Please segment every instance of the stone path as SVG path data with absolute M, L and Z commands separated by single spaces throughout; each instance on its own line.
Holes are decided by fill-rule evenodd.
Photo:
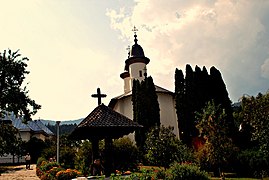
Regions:
M 40 180 L 36 175 L 36 165 L 31 165 L 31 166 L 30 170 L 26 170 L 25 165 L 22 165 L 14 167 L 14 169 L 1 174 L 0 176 L 0 180 Z

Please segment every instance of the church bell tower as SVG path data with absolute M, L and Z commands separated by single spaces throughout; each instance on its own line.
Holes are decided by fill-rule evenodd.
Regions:
M 136 33 L 138 30 L 135 26 L 134 29 L 131 31 L 134 31 L 134 44 L 131 48 L 127 48 L 129 52 L 128 53 L 128 57 L 126 61 L 125 60 L 125 65 L 124 72 L 120 74 L 120 76 L 124 81 L 124 93 L 127 93 L 131 91 L 132 90 L 133 80 L 135 79 L 140 81 L 144 80 L 147 75 L 147 70 L 146 66 L 150 61 L 150 59 L 146 57 L 145 58 L 144 52 L 142 48 L 137 42 L 137 37 Z

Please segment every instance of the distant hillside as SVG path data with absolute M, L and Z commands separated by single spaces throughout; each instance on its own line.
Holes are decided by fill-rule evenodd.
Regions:
M 75 120 L 69 120 L 61 121 L 60 125 L 64 125 L 77 124 L 78 125 L 83 119 L 82 117 L 81 119 Z M 43 124 L 48 125 L 46 124 L 55 125 L 56 123 L 56 121 L 52 120 L 46 120 L 40 119 L 40 122 L 41 120 Z

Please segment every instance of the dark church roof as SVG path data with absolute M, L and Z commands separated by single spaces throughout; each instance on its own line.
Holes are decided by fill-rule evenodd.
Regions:
M 108 137 L 114 138 L 118 138 L 133 132 L 135 129 L 143 127 L 144 126 L 142 126 L 123 115 L 102 104 L 101 104 L 92 111 L 76 128 L 73 132 L 72 131 L 71 137 L 75 137 L 75 139 L 88 139 L 95 138 L 102 139 Z
M 130 57 L 145 57 L 143 49 L 139 44 L 134 44 L 131 49 L 130 53 Z
M 132 47 L 129 53 L 128 59 L 125 62 L 125 70 L 128 71 L 129 69 L 129 65 L 133 64 L 134 63 L 141 62 L 147 64 L 150 62 L 150 59 L 146 57 L 145 57 L 143 49 L 137 42 L 138 40 L 137 41 L 137 36 L 135 33 L 134 38 L 135 38 L 134 40 L 135 44 Z

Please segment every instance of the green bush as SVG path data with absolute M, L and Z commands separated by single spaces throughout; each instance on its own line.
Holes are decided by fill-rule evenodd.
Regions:
M 43 164 L 43 162 L 40 167 L 40 170 L 45 172 L 53 168 L 54 167 L 60 167 L 59 163 L 55 162 L 50 162 L 46 163 Z
M 128 137 L 124 137 L 113 141 L 113 153 L 114 163 L 115 169 L 120 170 L 129 170 L 134 171 L 132 170 L 136 169 L 136 165 L 138 164 L 139 158 L 139 153 L 138 149 Z
M 241 176 L 245 176 L 259 178 L 265 177 L 269 175 L 269 164 L 268 155 L 266 155 L 262 152 L 258 150 L 252 149 L 247 149 L 249 150 L 242 151 L 238 156 L 237 174 Z
M 90 141 L 86 141 L 85 139 L 79 148 L 77 154 L 76 152 L 75 163 L 75 168 L 81 172 L 84 176 L 88 176 L 90 173 L 90 165 L 92 162 L 92 146 Z
M 157 166 L 161 166 L 167 168 L 168 168 L 171 163 L 176 162 L 183 162 L 187 161 L 189 162 L 194 160 L 193 154 L 191 150 L 178 139 L 173 132 L 173 127 L 165 127 L 163 126 L 159 128 L 158 127 L 153 129 L 147 134 L 146 145 L 146 152 L 145 157 L 149 165 Z
M 166 172 L 166 179 L 171 180 L 208 180 L 210 179 L 208 175 L 205 171 L 201 171 L 199 167 L 195 165 L 191 164 L 182 164 L 174 163 Z
M 47 160 L 43 157 L 39 157 L 37 161 L 37 166 L 36 164 L 37 167 L 40 166 L 43 161 L 45 161 Z

